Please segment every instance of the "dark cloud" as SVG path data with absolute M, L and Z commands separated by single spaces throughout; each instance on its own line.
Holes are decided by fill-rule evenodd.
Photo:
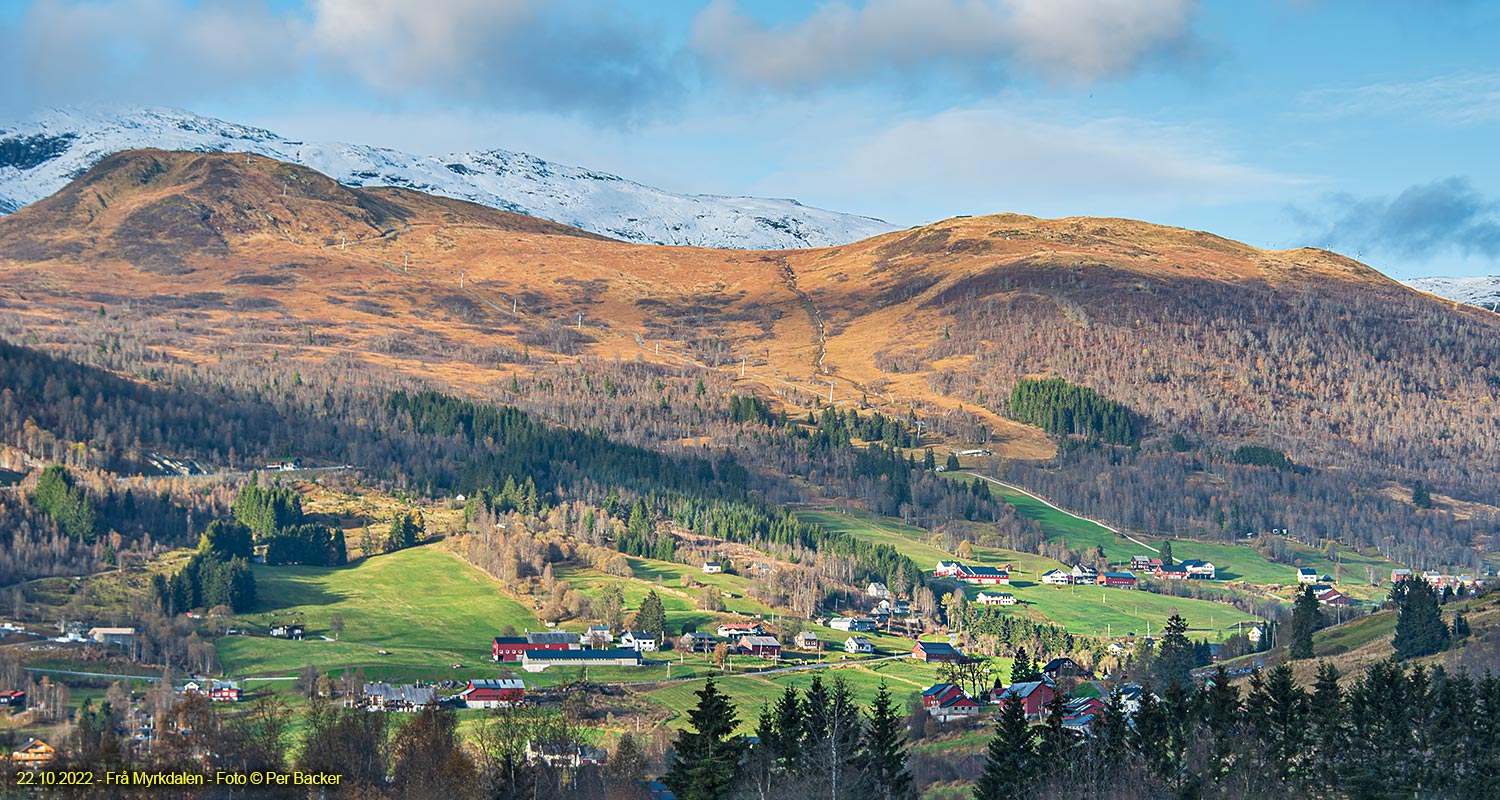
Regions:
M 1500 257 L 1500 201 L 1484 196 L 1466 177 L 1451 177 L 1430 183 L 1411 186 L 1393 198 L 1359 198 L 1346 194 L 1330 195 L 1317 209 L 1289 208 L 1293 221 L 1312 231 L 1317 231 L 1317 244 L 1330 243 L 1346 248 L 1381 252 L 1406 258 L 1423 258 L 1454 251 L 1467 256 Z

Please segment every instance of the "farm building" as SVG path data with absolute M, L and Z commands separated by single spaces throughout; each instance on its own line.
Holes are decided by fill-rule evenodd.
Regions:
M 758 623 L 726 623 L 718 626 L 716 632 L 719 637 L 732 640 L 741 636 L 754 635 L 764 635 L 764 629 Z
M 712 652 L 719 640 L 711 634 L 699 632 L 690 632 L 682 635 L 678 641 L 679 648 L 687 652 Z
M 496 661 L 513 662 L 522 660 L 525 654 L 546 651 L 578 650 L 581 646 L 579 634 L 563 632 L 529 632 L 523 637 L 494 637 L 492 644 L 492 659 Z
M 426 687 L 408 684 L 396 686 L 381 682 L 365 683 L 363 690 L 363 699 L 366 706 L 373 710 L 404 712 L 412 712 L 437 702 L 437 689 L 433 687 Z
M 1112 571 L 1102 573 L 1098 576 L 1097 584 L 1101 586 L 1119 588 L 1135 588 L 1137 584 L 1136 576 L 1130 572 L 1119 572 Z
M 841 617 L 832 619 L 828 623 L 828 627 L 845 632 L 875 632 L 878 627 L 874 619 L 866 617 Z
M 132 627 L 94 627 L 87 632 L 87 638 L 101 644 L 116 646 L 129 647 L 135 643 L 136 629 Z
M 975 715 L 980 712 L 980 705 L 957 685 L 949 683 L 940 683 L 924 689 L 921 694 L 923 706 L 934 719 L 944 722 L 963 717 Z
M 541 672 L 551 666 L 641 666 L 642 660 L 640 652 L 632 649 L 614 649 L 610 650 L 542 650 L 524 653 L 521 660 L 524 670 L 528 672 Z
M 976 597 L 974 602 L 983 605 L 1014 606 L 1017 601 L 1013 594 L 1005 592 L 992 593 L 986 592 L 980 592 Z
M 780 657 L 782 647 L 779 641 L 772 636 L 746 636 L 738 639 L 735 645 L 736 652 L 757 657 L 775 659 Z
M 1011 684 L 997 695 L 997 702 L 1006 702 L 1010 697 L 1015 697 L 1020 700 L 1025 714 L 1030 718 L 1040 720 L 1046 706 L 1056 694 L 1055 689 L 1047 680 Z
M 518 706 L 525 702 L 525 685 L 520 679 L 499 679 L 497 680 L 471 680 L 468 685 L 458 696 L 467 708 L 491 709 Z
M 923 642 L 919 641 L 913 646 L 912 657 L 928 663 L 943 662 L 962 662 L 967 661 L 967 656 L 950 644 L 941 642 Z
M 305 635 L 305 628 L 301 625 L 293 624 L 295 625 L 280 625 L 270 628 L 269 635 L 274 638 L 293 640 L 303 640 Z
M 977 565 L 961 565 L 955 577 L 962 582 L 974 585 L 1008 585 L 1010 579 L 1007 571 L 992 567 Z

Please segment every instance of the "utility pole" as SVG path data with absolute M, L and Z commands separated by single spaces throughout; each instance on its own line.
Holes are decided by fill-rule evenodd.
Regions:
M 741 363 L 741 373 L 740 377 L 743 378 L 745 377 L 746 360 L 744 356 L 742 356 Z
M 340 247 L 341 251 L 346 250 L 346 241 L 347 243 L 346 236 L 343 234 L 340 235 L 341 240 Z
M 409 275 L 409 253 L 404 254 L 403 263 L 403 272 Z
M 577 329 L 581 331 L 581 323 L 584 315 L 582 312 L 578 312 L 578 316 Z
M 518 302 L 517 298 L 513 298 L 513 306 L 512 311 L 513 315 L 517 315 Z
M 466 271 L 461 269 L 460 271 L 460 288 L 463 289 L 464 287 L 464 282 Z
M 834 390 L 835 382 L 832 380 L 829 381 L 830 387 L 829 403 L 834 402 Z

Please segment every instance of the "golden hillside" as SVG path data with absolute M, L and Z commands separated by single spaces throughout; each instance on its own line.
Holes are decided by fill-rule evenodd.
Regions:
M 1060 374 L 1122 400 L 1168 430 L 1251 438 L 1272 432 L 1300 460 L 1336 464 L 1350 448 L 1366 453 L 1397 447 L 1384 424 L 1407 417 L 1403 436 L 1433 438 L 1494 401 L 1500 376 L 1486 376 L 1500 338 L 1500 317 L 1421 296 L 1348 259 L 1317 250 L 1263 251 L 1207 234 L 1119 219 L 1040 219 L 1016 215 L 960 218 L 834 248 L 774 253 L 626 244 L 535 219 L 400 189 L 350 189 L 307 169 L 255 156 L 138 151 L 108 158 L 57 195 L 0 221 L 0 298 L 38 330 L 65 324 L 70 317 L 129 302 L 174 329 L 173 356 L 204 361 L 221 347 L 256 347 L 315 359 L 355 350 L 379 365 L 460 385 L 512 375 L 518 367 L 483 354 L 520 351 L 694 365 L 731 374 L 762 395 L 793 392 L 929 415 L 962 411 L 987 428 L 1003 455 L 1045 458 L 1055 447 L 1045 435 L 994 414 L 1017 376 Z M 1500 432 L 1481 421 L 1462 452 L 1500 457 Z M 1415 387 L 1425 396 L 1416 412 L 1394 399 L 1399 387 Z

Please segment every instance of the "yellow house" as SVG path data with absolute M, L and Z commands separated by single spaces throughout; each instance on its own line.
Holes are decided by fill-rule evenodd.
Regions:
M 43 741 L 32 737 L 23 745 L 11 754 L 12 763 L 29 766 L 35 766 L 51 762 L 57 756 L 54 748 Z

